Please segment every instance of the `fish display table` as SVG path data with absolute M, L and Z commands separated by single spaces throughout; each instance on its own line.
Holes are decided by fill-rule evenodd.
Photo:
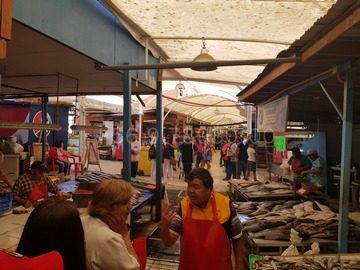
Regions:
M 276 200 L 299 200 L 303 196 L 294 192 L 289 191 L 292 186 L 284 184 L 284 188 L 276 190 L 276 188 L 270 192 L 255 192 L 253 193 L 247 192 L 246 187 L 253 185 L 261 187 L 261 186 L 265 187 L 273 185 L 271 184 L 263 184 L 257 181 L 251 181 L 254 182 L 250 184 L 248 183 L 244 184 L 240 182 L 232 179 L 229 183 L 229 189 L 228 194 L 231 199 L 238 202 L 245 201 L 253 201 Z M 280 185 L 282 183 L 277 183 Z

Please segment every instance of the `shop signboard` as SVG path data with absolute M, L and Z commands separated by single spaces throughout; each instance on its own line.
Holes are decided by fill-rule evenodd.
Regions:
M 259 132 L 285 132 L 287 123 L 288 111 L 288 98 L 287 96 L 268 103 L 264 105 L 258 106 L 257 127 Z

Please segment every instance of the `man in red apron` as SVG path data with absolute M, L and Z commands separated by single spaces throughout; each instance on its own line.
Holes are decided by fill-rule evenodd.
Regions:
M 161 239 L 166 247 L 173 245 L 177 240 L 179 235 L 181 235 L 180 244 L 180 258 L 179 269 L 184 270 L 192 269 L 193 270 L 233 270 L 231 259 L 231 241 L 232 241 L 235 260 L 235 270 L 243 270 L 243 251 L 242 230 L 240 222 L 229 198 L 218 193 L 213 188 L 213 180 L 208 170 L 200 168 L 195 168 L 189 173 L 187 190 L 188 196 L 183 199 L 175 213 L 171 209 L 171 205 L 166 203 L 163 207 L 161 225 Z
M 292 157 L 289 159 L 288 164 L 291 165 L 291 168 L 294 173 L 298 175 L 303 171 L 305 171 L 311 168 L 312 165 L 310 159 L 303 155 L 301 153 L 300 149 L 296 147 L 295 146 L 292 150 Z
M 40 201 L 48 197 L 48 192 L 51 192 L 55 194 L 60 197 L 62 197 L 62 194 L 60 190 L 57 186 L 49 177 L 44 174 L 46 171 L 46 166 L 40 161 L 36 161 L 31 165 L 31 169 L 27 172 L 19 177 L 15 182 L 12 191 L 14 196 L 14 200 L 20 204 L 27 208 L 34 206 Z

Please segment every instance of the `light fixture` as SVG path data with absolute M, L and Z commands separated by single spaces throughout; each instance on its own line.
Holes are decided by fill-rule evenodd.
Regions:
M 175 86 L 176 90 L 182 91 L 186 89 L 185 88 L 184 84 L 180 81 L 179 82 L 176 86 L 176 88 Z
M 179 81 L 179 83 L 175 86 L 177 87 L 175 87 L 178 92 L 179 96 L 183 96 L 185 88 L 184 83 L 183 85 L 181 81 Z
M 61 126 L 58 124 L 48 124 L 36 123 L 16 122 L 7 122 L 1 121 L 0 124 L 0 129 L 18 129 L 37 130 L 61 130 Z
M 206 45 L 205 40 L 206 39 L 202 38 L 203 46 L 198 56 L 194 58 L 193 62 L 202 62 L 215 61 L 215 60 L 212 56 L 207 53 L 210 52 L 206 49 Z M 206 66 L 204 67 L 191 67 L 192 70 L 199 71 L 212 71 L 217 69 L 217 66 Z

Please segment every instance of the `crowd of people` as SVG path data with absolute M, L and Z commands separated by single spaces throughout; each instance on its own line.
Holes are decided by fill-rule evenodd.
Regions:
M 257 155 L 250 135 L 247 139 L 241 134 L 232 133 L 219 135 L 215 136 L 214 140 L 210 137 L 199 135 L 192 136 L 181 132 L 174 136 L 171 132 L 166 132 L 162 144 L 162 172 L 164 179 L 164 183 L 169 182 L 173 177 L 173 171 L 180 169 L 185 180 L 193 168 L 203 168 L 210 170 L 212 166 L 213 159 L 213 155 L 218 149 L 220 154 L 219 167 L 225 166 L 225 178 L 222 180 L 241 179 L 241 175 L 247 181 L 252 173 L 253 180 L 257 180 L 256 173 L 256 169 Z M 156 157 L 152 156 L 151 179 L 155 184 L 156 170 Z M 156 147 L 157 137 L 155 131 L 151 136 L 150 145 Z M 171 164 L 171 159 L 176 159 L 176 164 Z
M 81 218 L 77 206 L 66 197 L 52 180 L 45 174 L 47 168 L 43 162 L 34 161 L 29 171 L 19 177 L 12 186 L 0 169 L 0 179 L 11 188 L 15 202 L 27 208 L 34 207 L 26 223 L 15 254 L 0 252 L 0 268 L 3 263 L 10 261 L 10 255 L 28 259 L 16 262 L 27 264 L 50 260 L 58 264 L 51 269 L 87 269 L 91 270 L 104 269 L 140 269 L 141 261 L 129 237 L 129 225 L 127 224 L 132 206 L 131 201 L 133 189 L 129 182 L 120 180 L 108 180 L 97 183 L 86 215 Z M 245 138 L 240 133 L 215 139 L 215 143 L 200 136 L 191 136 L 182 133 L 175 137 L 167 131 L 162 142 L 163 176 L 166 181 L 170 181 L 173 175 L 173 170 L 180 167 L 184 172 L 184 178 L 187 184 L 187 196 L 183 198 L 175 210 L 170 203 L 163 203 L 160 226 L 162 243 L 167 247 L 172 246 L 181 235 L 179 269 L 243 269 L 243 256 L 244 250 L 241 225 L 233 205 L 228 197 L 220 194 L 213 188 L 214 182 L 210 171 L 214 151 L 220 151 L 220 165 L 225 165 L 225 180 L 236 179 L 257 180 L 256 167 L 258 158 L 252 136 Z M 314 182 L 322 186 L 326 185 L 325 177 L 326 165 L 316 150 L 308 150 L 305 157 L 298 148 L 292 148 L 292 156 L 288 162 L 294 172 L 301 176 L 307 176 Z M 131 176 L 136 175 L 141 144 L 137 141 L 137 132 L 132 132 L 131 137 Z M 62 141 L 52 148 L 61 162 L 59 150 L 62 146 Z M 151 144 L 156 146 L 156 132 L 152 137 Z M 66 166 L 58 163 L 62 170 L 67 171 Z M 49 197 L 51 191 L 55 196 Z M 0 152 L 0 162 L 3 157 Z M 150 176 L 153 177 L 153 168 Z M 175 158 L 176 164 L 172 163 Z

